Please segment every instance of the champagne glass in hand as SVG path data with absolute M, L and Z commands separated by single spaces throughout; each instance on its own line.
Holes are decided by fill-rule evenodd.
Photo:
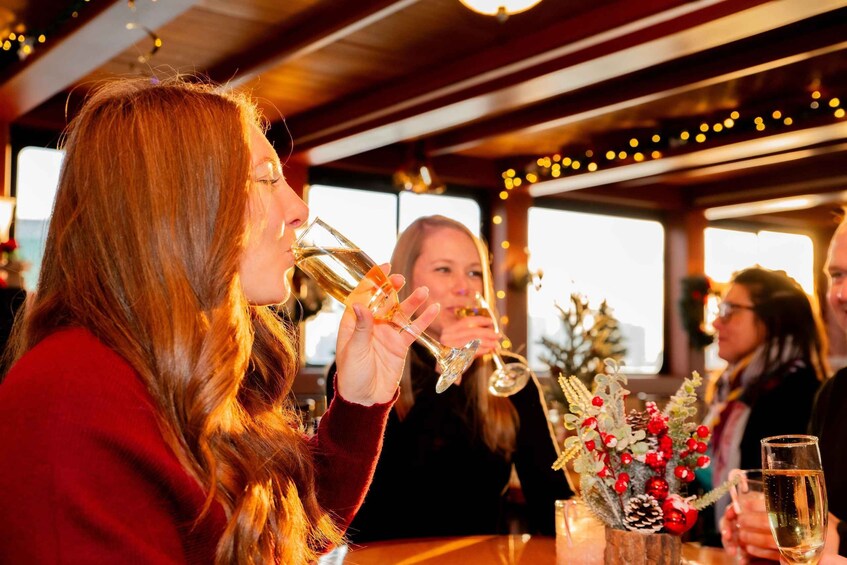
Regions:
M 385 273 L 371 258 L 346 238 L 320 219 L 316 217 L 299 236 L 292 249 L 297 265 L 330 295 L 345 304 L 364 303 L 377 319 L 389 323 L 401 331 L 408 331 L 434 355 L 442 372 L 436 385 L 436 392 L 444 392 L 470 365 L 480 341 L 475 339 L 461 348 L 451 348 L 444 346 L 425 332 L 418 332 L 407 316 L 400 310 L 397 293 Z M 369 283 L 354 292 L 363 280 Z
M 529 368 L 523 363 L 515 362 L 505 363 L 499 352 L 495 350 L 491 355 L 496 368 L 489 379 L 489 392 L 493 395 L 502 397 L 511 396 L 525 387 L 530 378 Z M 457 317 L 480 316 L 486 316 L 492 320 L 494 331 L 500 334 L 498 322 L 489 305 L 481 293 L 475 292 L 474 303 L 466 307 L 457 309 L 456 313 Z
M 828 518 L 827 499 L 817 437 L 804 435 L 785 435 L 766 438 L 761 441 L 765 496 L 770 528 L 783 559 L 791 565 L 809 564 L 814 565 L 819 562 L 824 545 Z

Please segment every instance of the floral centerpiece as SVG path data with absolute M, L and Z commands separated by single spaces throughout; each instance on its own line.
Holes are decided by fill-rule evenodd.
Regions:
M 661 543 L 679 547 L 679 537 L 695 524 L 699 511 L 714 502 L 729 489 L 726 484 L 699 498 L 686 496 L 688 486 L 694 479 L 695 470 L 709 466 L 710 460 L 706 453 L 711 433 L 707 427 L 693 422 L 696 412 L 696 389 L 703 381 L 696 371 L 686 380 L 662 410 L 653 402 L 647 402 L 644 410 L 625 413 L 624 401 L 629 394 L 626 377 L 620 373 L 616 362 L 607 359 L 608 373 L 595 376 L 595 389 L 593 393 L 576 377 L 560 377 L 559 382 L 569 402 L 571 412 L 565 416 L 565 426 L 576 432 L 565 440 L 563 452 L 553 466 L 560 470 L 572 459 L 575 472 L 579 473 L 581 495 L 585 503 L 607 528 L 607 562 L 609 562 L 609 545 L 621 530 L 641 534 L 669 534 L 678 538 Z

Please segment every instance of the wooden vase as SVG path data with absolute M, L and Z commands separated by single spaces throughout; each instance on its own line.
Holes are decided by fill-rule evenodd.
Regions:
M 679 565 L 681 561 L 681 538 L 670 534 L 652 533 L 642 533 L 610 528 L 606 527 L 606 543 L 604 557 L 605 565 Z

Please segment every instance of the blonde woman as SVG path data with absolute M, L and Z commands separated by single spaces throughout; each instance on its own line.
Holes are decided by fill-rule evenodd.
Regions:
M 320 552 L 338 542 L 367 488 L 411 337 L 375 322 L 365 307 L 347 308 L 338 335 L 338 394 L 313 441 L 305 439 L 287 399 L 297 366 L 289 332 L 266 306 L 287 299 L 286 272 L 293 267 L 293 230 L 304 223 L 309 211 L 285 181 L 277 154 L 263 135 L 254 107 L 246 98 L 178 81 L 155 82 L 142 79 L 116 82 L 95 92 L 68 128 L 62 171 L 38 287 L 13 338 L 12 366 L 0 387 L 0 492 L 0 563 L 313 563 Z M 426 298 L 425 290 L 411 293 L 401 307 L 411 315 Z M 433 306 L 416 323 L 424 328 L 437 313 Z
M 500 340 L 488 316 L 459 317 L 457 310 L 472 304 L 474 292 L 482 293 L 490 305 L 494 302 L 488 253 L 483 243 L 461 224 L 439 215 L 417 219 L 400 235 L 392 257 L 392 268 L 404 275 L 410 288 L 419 285 L 429 288 L 429 305 L 439 304 L 441 311 L 428 330 L 445 345 L 460 346 L 475 338 L 481 340 L 478 357 L 459 383 L 438 396 L 433 390 L 438 376 L 434 359 L 425 349 L 415 344 L 402 378 L 400 397 L 390 415 L 382 456 L 378 463 L 374 481 L 361 510 L 351 526 L 350 535 L 354 541 L 414 537 L 508 533 L 507 491 L 512 465 L 517 471 L 526 505 L 524 530 L 554 535 L 554 501 L 571 495 L 564 473 L 551 470 L 556 456 L 540 393 L 533 380 L 518 394 L 507 398 L 493 397 L 487 390 L 489 376 L 494 368 L 488 355 Z M 400 292 L 401 297 L 409 296 L 410 290 L 404 287 Z

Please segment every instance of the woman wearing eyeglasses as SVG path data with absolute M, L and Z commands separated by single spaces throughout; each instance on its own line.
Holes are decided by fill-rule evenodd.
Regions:
M 714 326 L 717 331 L 718 355 L 728 363 L 727 369 L 713 381 L 707 394 L 709 409 L 705 423 L 713 429 L 711 476 L 699 476 L 705 487 L 721 484 L 733 468 L 761 468 L 761 439 L 773 435 L 806 433 L 815 395 L 821 382 L 828 374 L 826 359 L 827 341 L 819 315 L 800 285 L 784 273 L 756 267 L 735 273 L 722 300 Z M 717 505 L 716 516 L 722 515 L 727 502 L 725 498 Z

